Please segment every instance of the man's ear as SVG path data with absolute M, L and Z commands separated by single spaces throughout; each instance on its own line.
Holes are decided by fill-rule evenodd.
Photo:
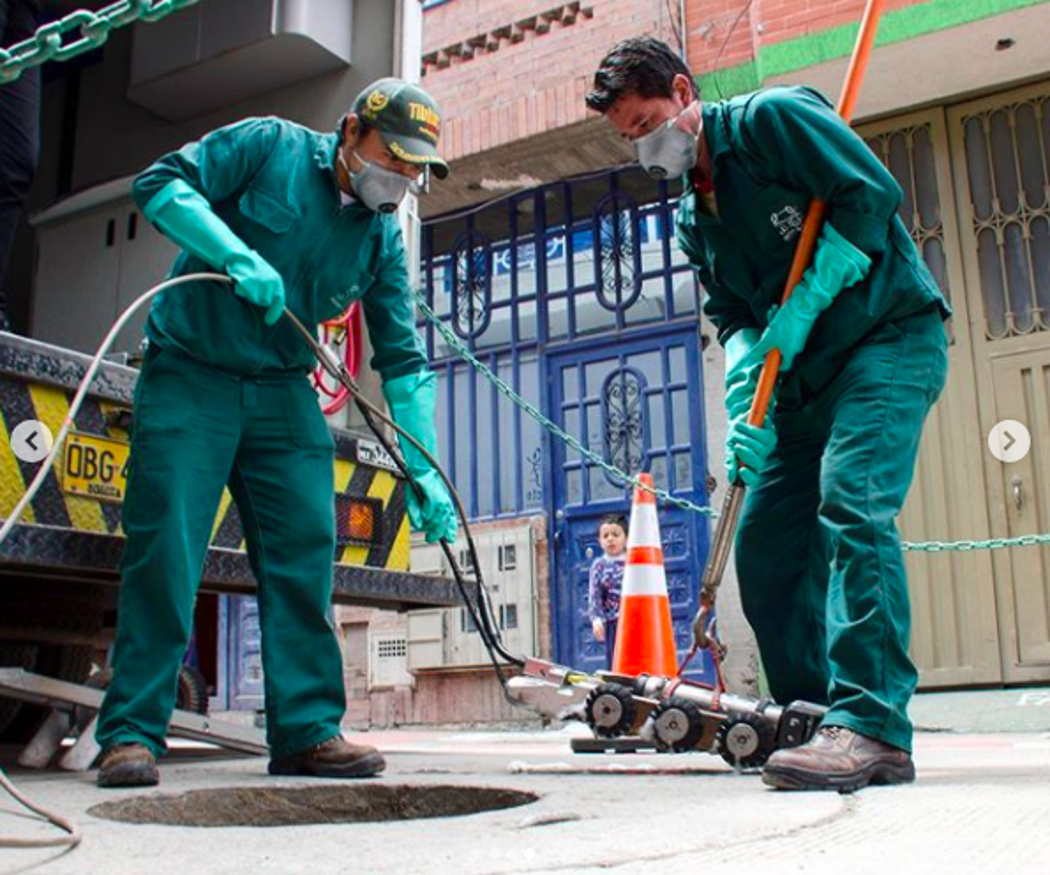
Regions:
M 688 106 L 695 98 L 695 90 L 693 84 L 686 75 L 680 74 L 676 74 L 672 82 L 672 86 L 683 100 L 683 105 Z
M 356 140 L 359 128 L 359 121 L 355 113 L 350 113 L 343 117 L 341 128 L 341 133 L 343 142 L 353 142 L 356 146 Z

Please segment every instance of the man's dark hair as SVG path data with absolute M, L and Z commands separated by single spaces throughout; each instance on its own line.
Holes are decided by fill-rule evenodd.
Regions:
M 598 528 L 600 533 L 601 527 L 608 524 L 620 526 L 625 535 L 628 533 L 628 525 L 627 520 L 624 515 L 617 513 L 608 513 L 601 517 Z
M 672 83 L 675 76 L 681 74 L 688 78 L 696 95 L 696 87 L 691 72 L 679 55 L 663 42 L 648 36 L 627 39 L 614 46 L 602 60 L 595 74 L 592 89 L 584 98 L 589 109 L 605 114 L 623 95 L 634 93 L 643 98 L 665 97 L 670 98 L 673 94 Z

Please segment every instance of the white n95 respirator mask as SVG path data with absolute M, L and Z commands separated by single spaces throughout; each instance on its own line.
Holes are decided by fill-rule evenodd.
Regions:
M 634 141 L 639 162 L 649 175 L 656 179 L 681 176 L 686 173 L 696 164 L 699 139 L 699 132 L 693 132 L 683 128 L 683 116 L 688 112 L 695 109 L 696 103 L 692 103 L 676 116 L 660 124 L 653 130 Z

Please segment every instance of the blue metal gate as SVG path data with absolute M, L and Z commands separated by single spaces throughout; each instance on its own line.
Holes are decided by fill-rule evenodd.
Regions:
M 423 276 L 428 304 L 472 353 L 544 414 L 574 432 L 584 444 L 629 474 L 650 469 L 658 483 L 697 503 L 705 503 L 706 470 L 697 280 L 673 241 L 676 192 L 633 167 L 540 186 L 475 208 L 427 220 L 423 229 Z M 586 618 L 586 572 L 597 543 L 596 520 L 609 509 L 629 510 L 629 495 L 595 466 L 583 463 L 451 350 L 434 327 L 421 320 L 430 359 L 439 379 L 438 436 L 440 452 L 471 516 L 477 520 L 545 513 L 550 523 L 552 624 L 556 659 L 583 668 L 600 668 L 598 650 Z M 708 541 L 708 520 L 665 506 L 660 513 L 679 646 L 685 646 Z
M 703 442 L 694 437 L 703 434 L 703 419 L 699 332 L 695 326 L 664 326 L 611 345 L 603 339 L 573 350 L 550 355 L 547 360 L 553 419 L 590 450 L 626 473 L 651 472 L 656 486 L 700 504 L 706 500 L 706 460 Z M 630 493 L 598 465 L 556 440 L 551 453 L 554 560 L 558 614 L 556 654 L 560 661 L 591 672 L 604 667 L 604 645 L 594 639 L 588 614 L 588 585 L 590 562 L 601 553 L 597 535 L 599 518 L 608 513 L 630 514 Z M 682 651 L 690 646 L 690 621 L 697 607 L 698 575 L 708 549 L 708 521 L 675 506 L 661 505 L 659 515 L 676 644 Z

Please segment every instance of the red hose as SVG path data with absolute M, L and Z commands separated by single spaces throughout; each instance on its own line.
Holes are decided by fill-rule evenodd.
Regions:
M 344 362 L 351 377 L 356 379 L 359 372 L 363 346 L 361 303 L 354 301 L 342 316 L 322 324 L 322 342 L 326 345 L 343 343 L 344 349 Z M 319 365 L 313 373 L 313 383 L 320 396 L 330 399 L 322 404 L 322 412 L 327 416 L 337 413 L 346 405 L 350 397 L 349 390 L 340 384 L 336 389 L 330 389 L 325 383 L 326 371 Z

